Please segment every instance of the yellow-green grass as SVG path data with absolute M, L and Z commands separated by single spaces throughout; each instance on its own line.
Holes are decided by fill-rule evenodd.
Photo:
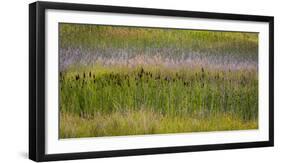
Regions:
M 234 70 L 211 69 L 197 68 L 183 68 L 185 67 L 171 69 L 163 67 L 151 66 L 141 66 L 133 68 L 129 68 L 125 66 L 97 66 L 93 67 L 78 67 L 65 71 L 60 74 L 60 111 L 61 115 L 60 124 L 60 138 L 74 137 L 103 136 L 142 134 L 167 133 L 183 132 L 250 129 L 257 128 L 258 116 L 258 88 L 257 71 L 248 69 Z
M 181 56 L 184 52 L 194 52 L 207 53 L 219 55 L 232 54 L 244 56 L 244 57 L 249 55 L 253 57 L 258 57 L 256 56 L 258 49 L 258 33 L 237 32 L 215 31 L 191 30 L 185 29 L 159 28 L 134 27 L 118 26 L 93 25 L 81 24 L 75 24 L 61 23 L 59 26 L 59 38 L 60 48 L 69 48 L 71 47 L 76 48 L 89 49 L 92 51 L 96 51 L 104 56 L 108 55 L 106 51 L 111 50 L 115 51 L 118 50 L 124 50 L 128 52 L 133 51 L 140 53 L 144 53 L 147 55 L 152 55 L 156 52 L 162 51 L 162 55 L 167 55 L 166 51 L 172 49 L 173 53 L 173 57 Z M 129 53 L 129 55 L 133 55 L 137 53 Z
M 176 116 L 170 115 L 164 115 L 158 112 L 151 111 L 148 109 L 142 109 L 137 111 L 132 111 L 128 110 L 124 111 L 118 111 L 110 113 L 98 113 L 93 116 L 81 117 L 79 115 L 65 112 L 60 112 L 60 125 L 59 138 L 73 138 L 90 137 L 113 136 L 135 135 L 156 134 L 183 133 L 193 132 L 212 131 L 241 130 L 258 129 L 258 122 L 255 120 L 250 120 L 246 121 L 232 114 L 227 113 L 211 114 L 202 113 L 184 114 Z

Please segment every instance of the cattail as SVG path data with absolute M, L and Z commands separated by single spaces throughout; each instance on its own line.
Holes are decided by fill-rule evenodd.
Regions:
M 169 82 L 170 80 L 170 78 L 166 76 L 164 79 L 164 80 Z
M 141 69 L 140 73 L 143 74 L 144 72 L 144 70 L 142 66 Z
M 219 73 L 218 73 L 215 78 L 219 79 L 220 78 Z
M 76 75 L 76 78 L 75 76 L 76 81 L 80 79 L 79 75 L 80 74 Z

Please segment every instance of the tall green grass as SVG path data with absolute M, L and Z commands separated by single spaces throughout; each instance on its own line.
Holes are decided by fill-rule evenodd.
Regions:
M 205 68 L 188 70 L 184 69 L 168 69 L 163 67 L 159 68 L 155 67 L 139 67 L 134 69 L 130 69 L 126 67 L 106 67 L 98 67 L 89 68 L 61 73 L 60 82 L 60 106 L 62 112 L 69 112 L 81 115 L 95 115 L 95 113 L 108 113 L 117 111 L 136 110 L 144 108 L 164 114 L 178 115 L 199 112 L 203 114 L 222 112 L 234 113 L 243 120 L 256 119 L 258 114 L 258 105 L 257 101 L 258 89 L 258 84 L 257 75 L 255 71 L 240 70 L 232 71 L 205 70 Z
M 66 64 L 60 70 L 59 83 L 60 138 L 131 135 L 140 134 L 155 134 L 206 131 L 251 129 L 258 129 L 258 72 L 257 68 L 258 52 L 258 34 L 254 33 L 206 31 L 151 28 L 102 26 L 92 25 L 69 24 L 62 23 L 59 27 L 59 44 L 60 64 Z
M 258 108 L 258 86 L 257 75 L 255 71 L 240 70 L 238 71 L 208 71 L 203 68 L 190 70 L 181 69 L 177 70 L 172 70 L 163 68 L 149 67 L 150 68 L 140 67 L 131 70 L 126 67 L 98 67 L 83 68 L 61 73 L 60 82 L 60 112 L 62 117 L 71 115 L 76 123 L 80 124 L 77 129 L 80 133 L 68 133 L 67 127 L 70 122 L 65 122 L 69 119 L 61 118 L 61 137 L 104 136 L 109 136 L 130 134 L 152 134 L 181 132 L 244 129 L 257 128 Z M 143 114 L 146 116 L 152 114 L 156 117 L 161 117 L 160 124 L 156 125 L 138 118 Z M 97 128 L 93 131 L 89 129 L 97 125 L 106 125 L 106 128 Z M 200 124 L 194 125 L 190 124 L 191 120 L 200 122 Z M 123 125 L 128 126 L 132 125 L 137 128 L 126 129 Z M 132 121 L 129 121 L 124 117 L 132 115 L 136 118 L 130 117 Z M 145 128 L 153 128 L 149 130 L 137 130 L 138 127 Z M 114 123 L 112 117 L 115 118 L 116 128 L 109 125 Z M 135 123 L 145 125 L 143 126 L 134 126 Z M 77 121 L 78 117 L 81 117 L 81 122 Z M 179 127 L 185 123 L 186 127 Z M 164 124 L 171 127 L 163 127 Z M 84 135 L 80 128 L 84 129 Z

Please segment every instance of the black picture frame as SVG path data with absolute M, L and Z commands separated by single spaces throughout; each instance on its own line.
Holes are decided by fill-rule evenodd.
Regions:
M 274 18 L 270 16 L 244 15 L 234 14 L 228 14 L 204 12 L 184 11 L 160 9 L 144 8 L 124 7 L 81 4 L 47 2 L 46 2 L 35 2 L 29 5 L 29 159 L 36 161 L 52 161 L 59 160 L 82 159 L 91 158 L 112 157 L 121 156 L 144 155 L 151 154 L 172 153 L 198 151 L 218 150 L 227 149 L 263 147 L 274 146 L 274 112 L 273 108 L 274 100 L 274 24 Z M 212 19 L 235 20 L 246 21 L 265 22 L 269 22 L 269 95 L 269 140 L 256 142 L 236 143 L 188 146 L 166 147 L 143 149 L 105 151 L 91 152 L 91 151 L 80 153 L 46 154 L 45 151 L 45 94 L 45 47 L 45 11 L 48 9 L 78 11 L 88 11 L 131 14 L 154 15 L 183 17 L 202 18 Z

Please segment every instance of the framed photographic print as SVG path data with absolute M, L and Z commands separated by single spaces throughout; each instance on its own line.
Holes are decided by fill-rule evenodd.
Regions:
M 229 14 L 127 7 L 47 2 L 34 2 L 29 7 L 29 134 L 29 158 L 35 161 L 44 161 L 91 158 L 138 155 L 243 148 L 273 146 L 273 55 L 274 51 L 273 32 L 273 17 L 265 16 Z

